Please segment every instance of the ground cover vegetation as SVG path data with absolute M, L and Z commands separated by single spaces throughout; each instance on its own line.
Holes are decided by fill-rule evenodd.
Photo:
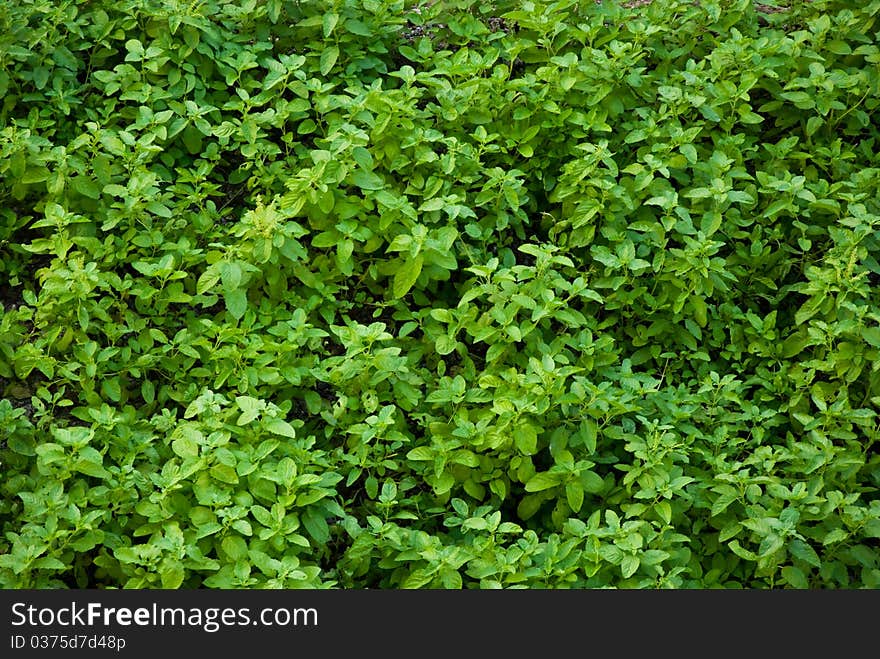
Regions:
M 880 292 L 880 1 L 790 0 L 790 5 L 734 0 L 639 2 L 413 2 L 369 0 L 11 0 L 0 9 L 0 585 L 7 588 L 772 588 L 880 588 Z

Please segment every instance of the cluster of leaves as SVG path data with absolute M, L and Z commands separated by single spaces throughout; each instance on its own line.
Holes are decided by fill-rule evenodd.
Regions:
M 761 11 L 749 0 L 664 0 L 629 9 L 616 2 L 332 0 L 13 0 L 0 8 L 0 587 L 255 588 L 880 587 L 880 134 L 880 0 L 794 2 L 782 11 Z

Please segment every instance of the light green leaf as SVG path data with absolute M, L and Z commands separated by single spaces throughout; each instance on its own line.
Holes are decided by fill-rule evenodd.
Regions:
M 333 68 L 339 56 L 339 50 L 337 46 L 333 45 L 325 48 L 320 57 L 320 71 L 322 75 L 326 76 Z
M 423 260 L 421 255 L 417 255 L 415 258 L 405 261 L 399 269 L 395 272 L 393 280 L 393 297 L 398 299 L 403 297 L 413 286 L 421 273 L 423 264 Z
M 802 560 L 815 567 L 821 567 L 821 561 L 815 550 L 807 543 L 799 539 L 793 539 L 790 543 L 788 548 L 791 554 L 796 558 Z
M 229 557 L 233 562 L 246 559 L 248 554 L 247 549 L 247 545 L 244 539 L 238 536 L 232 535 L 228 535 L 222 540 L 221 545 L 222 549 Z
M 849 537 L 849 533 L 843 529 L 838 528 L 830 531 L 823 539 L 823 545 L 828 545 L 838 543 L 848 538 Z
M 638 569 L 640 564 L 640 560 L 638 556 L 630 555 L 625 555 L 621 561 L 621 573 L 624 578 L 630 578 Z
M 169 561 L 163 561 L 163 565 L 160 569 L 160 576 L 163 589 L 176 589 L 180 587 L 185 577 L 185 570 L 182 564 L 177 561 L 167 560 Z
M 452 338 L 446 335 L 440 335 L 435 342 L 435 348 L 440 355 L 446 355 L 452 352 L 456 346 L 456 341 Z
M 236 422 L 237 425 L 242 426 L 247 424 L 259 417 L 264 407 L 259 399 L 248 396 L 237 396 L 236 401 L 242 412 Z
M 103 466 L 103 458 L 97 450 L 91 447 L 82 447 L 78 453 L 78 458 L 74 464 L 74 470 L 87 475 L 99 478 L 104 478 L 110 476 Z
M 527 455 L 534 455 L 537 451 L 537 432 L 535 428 L 528 424 L 524 424 L 517 427 L 514 432 L 515 438 L 515 443 L 518 449 L 523 453 Z
M 384 183 L 381 177 L 373 173 L 358 169 L 353 172 L 350 177 L 352 183 L 365 190 L 380 190 L 384 187 Z
M 755 553 L 745 549 L 740 544 L 738 540 L 732 540 L 727 544 L 733 553 L 742 558 L 748 560 L 753 561 L 757 561 L 758 557 Z
M 225 306 L 227 310 L 236 320 L 240 320 L 245 314 L 247 307 L 247 295 L 244 289 L 240 288 L 232 291 L 227 291 L 224 295 Z
M 782 356 L 787 359 L 796 356 L 806 348 L 810 342 L 810 338 L 799 332 L 788 337 L 782 344 Z
M 880 538 L 880 519 L 870 519 L 866 521 L 862 529 L 865 537 L 870 538 Z
M 794 588 L 801 589 L 809 589 L 809 582 L 805 574 L 799 568 L 792 566 L 786 566 L 781 569 L 781 573 L 786 582 Z
M 556 487 L 560 484 L 560 475 L 547 472 L 540 472 L 531 477 L 525 485 L 525 490 L 528 492 L 537 492 Z
M 277 418 L 268 418 L 264 425 L 266 429 L 275 434 L 294 439 L 296 435 L 295 429 L 285 420 Z
M 101 188 L 97 183 L 88 177 L 83 175 L 72 178 L 72 187 L 81 194 L 92 199 L 99 199 L 101 195 Z
M 325 38 L 328 38 L 332 33 L 339 20 L 339 15 L 333 12 L 329 12 L 324 15 L 322 20 L 323 28 L 323 34 Z M 327 74 L 323 70 L 322 73 Z
M 352 33 L 361 36 L 372 36 L 372 30 L 365 24 L 359 20 L 350 17 L 345 24 L 345 28 Z
M 874 347 L 880 347 L 880 327 L 871 327 L 865 328 L 862 332 L 862 336 L 865 341 L 870 345 Z
M 183 458 L 194 458 L 198 457 L 199 451 L 199 446 L 194 437 L 187 435 L 179 437 L 172 441 L 172 449 L 175 454 Z
M 589 493 L 598 494 L 604 490 L 605 484 L 601 476 L 592 471 L 587 470 L 580 473 L 580 480 L 583 490 Z
M 567 502 L 574 513 L 579 512 L 583 504 L 584 494 L 582 487 L 578 482 L 574 481 L 566 484 L 565 489 Z
M 67 570 L 69 566 L 58 559 L 50 556 L 45 556 L 31 563 L 31 567 L 39 569 L 56 570 Z
M 591 419 L 585 419 L 580 423 L 579 432 L 579 436 L 589 455 L 596 452 L 598 427 L 595 421 Z
M 242 280 L 242 271 L 241 266 L 236 261 L 219 261 L 215 268 L 219 273 L 223 288 L 227 292 L 232 292 L 239 288 Z
M 434 458 L 434 452 L 431 448 L 422 446 L 424 447 L 417 447 L 410 450 L 407 454 L 407 459 L 415 461 L 432 461 Z

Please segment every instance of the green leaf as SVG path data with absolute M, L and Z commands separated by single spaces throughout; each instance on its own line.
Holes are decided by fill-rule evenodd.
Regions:
M 378 495 L 378 481 L 375 477 L 371 475 L 365 479 L 364 486 L 368 497 L 373 500 L 377 499 Z
M 168 560 L 163 562 L 160 573 L 162 588 L 167 589 L 176 589 L 180 587 L 184 580 L 185 576 L 185 570 L 182 564 L 177 561 Z
M 727 544 L 733 553 L 742 558 L 748 560 L 753 561 L 757 561 L 758 557 L 755 553 L 745 549 L 741 546 L 738 540 L 732 540 Z
M 202 152 L 203 144 L 203 135 L 196 127 L 189 125 L 182 130 L 182 139 L 185 147 L 190 154 L 197 155 Z
M 863 527 L 863 531 L 866 538 L 880 538 L 880 519 L 874 518 L 866 521 Z
M 82 447 L 78 453 L 78 458 L 74 463 L 73 469 L 81 473 L 98 478 L 105 478 L 109 476 L 108 472 L 103 468 L 103 458 L 97 450 L 91 447 Z
M 320 58 L 320 71 L 322 75 L 326 76 L 333 68 L 339 56 L 339 48 L 334 45 L 325 48 L 322 52 Z
M 258 418 L 261 414 L 265 407 L 260 400 L 247 396 L 239 396 L 235 399 L 242 412 L 235 423 L 239 426 L 243 426 Z
M 387 480 L 383 483 L 379 497 L 379 501 L 383 503 L 391 503 L 397 498 L 397 486 L 392 480 Z
M 407 454 L 407 459 L 415 461 L 433 461 L 434 457 L 434 451 L 428 447 L 417 447 L 410 450 Z
M 454 452 L 449 459 L 449 463 L 459 464 L 474 468 L 478 467 L 480 463 L 477 455 L 471 451 L 462 449 Z
M 566 483 L 565 487 L 566 497 L 569 506 L 575 513 L 579 512 L 582 506 L 584 498 L 584 493 L 582 487 L 578 482 L 573 481 Z
M 287 421 L 277 418 L 269 418 L 264 422 L 264 427 L 271 432 L 275 434 L 293 439 L 296 438 L 296 433 L 294 427 L 290 425 Z
M 196 458 L 199 454 L 199 445 L 195 439 L 195 438 L 188 434 L 176 438 L 172 442 L 172 449 L 175 454 L 183 458 Z
M 74 189 L 81 194 L 92 199 L 100 199 L 101 195 L 101 188 L 97 183 L 86 176 L 77 176 L 72 179 L 71 184 Z
M 818 130 L 824 123 L 824 119 L 819 116 L 811 116 L 807 121 L 805 132 L 805 134 L 809 137 L 815 134 Z
M 838 528 L 832 530 L 822 539 L 823 545 L 827 545 L 834 544 L 841 542 L 849 537 L 849 533 L 843 529 Z
M 164 204 L 158 201 L 151 201 L 146 206 L 147 210 L 159 217 L 170 218 L 175 214 Z
M 248 305 L 247 294 L 244 289 L 239 288 L 232 291 L 227 291 L 224 295 L 224 300 L 227 311 L 237 320 L 240 320 L 245 314 Z
M 427 570 L 423 568 L 417 568 L 411 572 L 401 584 L 401 589 L 418 589 L 422 588 L 431 582 L 433 578 L 432 574 Z
M 120 402 L 122 397 L 121 387 L 118 376 L 117 377 L 109 378 L 103 381 L 101 386 L 103 394 L 113 402 Z
M 797 355 L 805 349 L 811 342 L 809 337 L 799 332 L 788 337 L 782 344 L 782 356 L 787 359 L 788 359 Z
M 319 514 L 316 508 L 313 506 L 306 509 L 301 516 L 305 529 L 318 545 L 324 545 L 330 540 L 330 532 L 325 518 Z
M 339 15 L 334 12 L 329 12 L 323 15 L 322 23 L 323 25 L 323 34 L 325 39 L 329 37 L 332 33 L 339 20 Z M 326 75 L 327 71 L 323 71 L 323 64 L 322 66 L 322 72 Z
M 237 473 L 234 468 L 226 464 L 219 463 L 214 465 L 210 468 L 209 473 L 213 478 L 223 483 L 235 485 L 240 481 Z
M 525 455 L 534 455 L 537 451 L 537 431 L 531 424 L 522 424 L 517 427 L 514 432 L 515 443 L 517 448 Z
M 560 483 L 561 479 L 560 475 L 547 472 L 539 472 L 531 477 L 525 484 L 525 490 L 528 492 L 537 492 L 557 487 Z
M 631 577 L 638 569 L 640 565 L 640 560 L 638 556 L 630 555 L 627 555 L 622 558 L 620 566 L 622 575 L 625 579 Z
M 762 540 L 759 546 L 758 556 L 763 558 L 771 556 L 784 547 L 784 538 L 774 532 L 762 539 Z
M 597 443 L 598 427 L 595 421 L 591 419 L 585 419 L 580 423 L 579 430 L 579 436 L 588 455 L 591 455 L 595 453 L 597 448 Z
M 238 262 L 225 260 L 219 262 L 216 267 L 216 271 L 218 271 L 223 287 L 224 291 L 228 293 L 236 291 L 240 287 L 242 280 L 242 269 Z M 198 291 L 201 293 L 208 289 Z M 213 280 L 216 284 L 216 279 Z
M 141 395 L 147 404 L 152 404 L 155 400 L 155 386 L 151 380 L 145 380 L 141 385 Z
M 650 549 L 652 550 L 646 550 L 641 556 L 640 564 L 644 565 L 657 565 L 670 558 L 670 553 L 662 550 Z
M 707 236 L 712 236 L 721 226 L 723 221 L 723 217 L 721 213 L 717 211 L 713 211 L 705 214 L 702 219 L 700 230 Z
M 592 471 L 587 470 L 580 473 L 580 480 L 583 490 L 592 494 L 597 494 L 602 492 L 605 488 L 605 483 L 601 476 Z
M 818 555 L 812 547 L 802 540 L 794 539 L 789 544 L 788 549 L 795 558 L 802 560 L 815 567 L 821 567 L 821 561 Z
M 662 520 L 667 524 L 671 524 L 672 515 L 672 511 L 670 503 L 666 501 L 660 501 L 655 503 L 653 507 Z
M 38 559 L 32 563 L 31 567 L 36 569 L 57 570 L 67 570 L 68 566 L 57 558 L 49 556 L 45 556 Z
M 723 493 L 713 502 L 710 514 L 714 516 L 718 515 L 725 511 L 731 504 L 739 498 L 738 493 Z
M 375 190 L 380 190 L 384 187 L 384 183 L 381 177 L 373 173 L 358 169 L 353 172 L 350 177 L 351 181 L 361 189 L 374 191 Z
M 435 348 L 440 355 L 446 355 L 452 353 L 455 349 L 457 342 L 452 338 L 446 335 L 440 335 L 435 341 Z
M 797 589 L 809 589 L 809 582 L 805 574 L 799 568 L 792 566 L 784 566 L 781 570 L 781 574 L 788 584 Z
M 815 103 L 813 97 L 808 93 L 800 91 L 794 91 L 790 92 L 782 92 L 781 97 L 794 103 L 797 108 L 804 109 L 810 109 L 814 107 Z
M 536 514 L 544 500 L 541 495 L 533 494 L 529 494 L 522 498 L 517 506 L 517 514 L 519 518 L 524 521 L 528 520 Z
M 415 258 L 404 261 L 402 265 L 396 271 L 393 278 L 393 297 L 398 299 L 406 295 L 415 283 L 421 273 L 423 264 L 423 260 L 421 255 L 417 255 Z
M 372 31 L 369 26 L 358 20 L 350 17 L 345 24 L 345 28 L 350 32 L 359 36 L 363 36 L 368 37 L 373 35 Z
M 248 557 L 248 551 L 247 544 L 244 539 L 236 535 L 227 535 L 221 542 L 222 550 L 227 554 L 231 561 L 235 562 L 241 560 L 246 560 Z
M 862 336 L 865 341 L 871 346 L 880 348 L 880 327 L 871 327 L 862 329 Z

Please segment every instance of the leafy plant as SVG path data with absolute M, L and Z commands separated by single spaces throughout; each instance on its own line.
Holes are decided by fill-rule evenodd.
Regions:
M 872 588 L 880 586 L 880 299 L 880 167 L 878 140 L 880 2 L 801 1 L 775 11 L 751 0 L 642 2 L 416 2 L 396 0 L 35 1 L 6 3 L 0 15 L 0 571 L 0 586 L 14 588 Z

